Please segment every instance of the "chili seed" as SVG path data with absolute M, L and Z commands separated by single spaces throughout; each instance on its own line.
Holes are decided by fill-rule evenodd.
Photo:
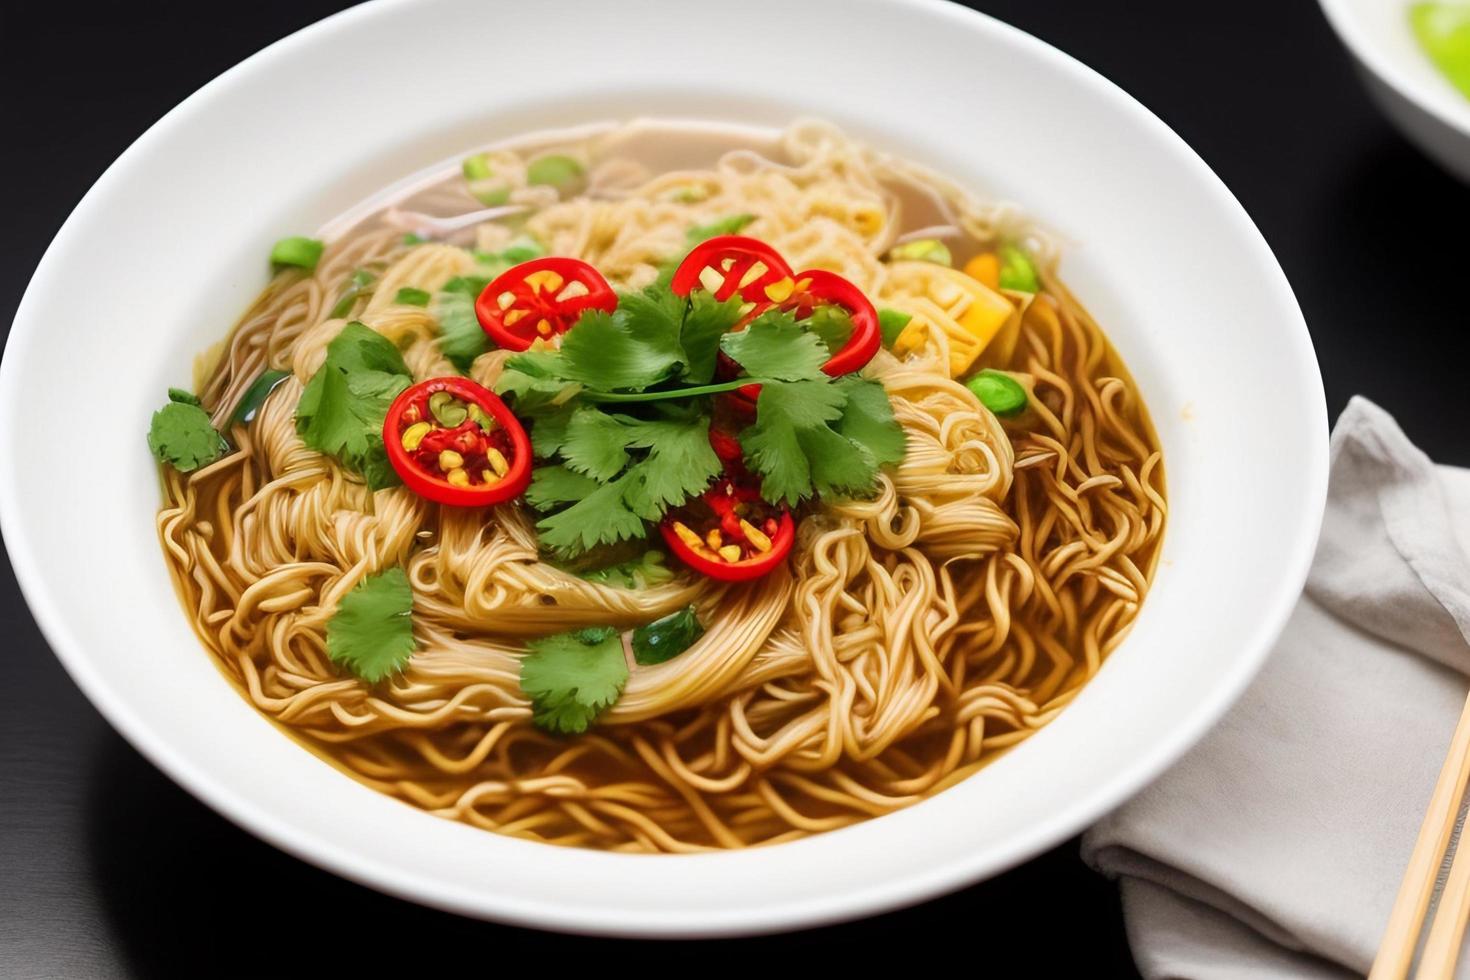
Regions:
M 682 522 L 675 521 L 672 526 L 675 533 L 685 544 L 696 551 L 700 551 L 704 549 L 704 541 L 694 532 Z
M 499 479 L 490 469 L 483 469 L 481 475 L 483 482 L 488 485 L 497 483 Z
M 723 546 L 723 539 L 719 529 L 713 529 L 706 534 L 706 541 L 710 548 L 717 551 Z
M 726 562 L 733 563 L 738 562 L 741 558 L 741 550 L 739 546 L 734 544 L 718 548 L 718 553 Z
M 404 449 L 411 452 L 417 449 L 425 436 L 431 431 L 432 427 L 429 422 L 417 422 L 403 431 L 401 438 L 401 442 Z
M 458 487 L 465 487 L 469 486 L 469 475 L 463 468 L 454 468 L 447 473 L 446 480 L 452 485 Z
M 486 454 L 487 460 L 490 464 L 496 475 L 502 477 L 508 473 L 509 465 L 505 457 L 499 450 L 492 447 L 487 450 Z
M 439 454 L 438 461 L 440 469 L 446 473 L 462 466 L 464 461 L 460 453 L 445 449 Z
M 771 538 L 755 527 L 748 521 L 741 519 L 740 526 L 748 541 L 759 551 L 763 553 L 771 550 L 772 544 Z

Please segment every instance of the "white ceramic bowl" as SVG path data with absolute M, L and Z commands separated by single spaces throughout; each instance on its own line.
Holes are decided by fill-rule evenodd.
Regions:
M 396 0 L 354 8 L 274 45 L 211 83 L 156 124 L 104 174 L 60 230 L 16 313 L 0 376 L 0 515 L 17 576 L 52 647 L 97 708 L 148 758 L 217 811 L 290 853 L 383 891 L 474 916 L 576 931 L 662 936 L 731 934 L 808 926 L 914 902 L 998 872 L 1075 833 L 1156 776 L 1219 718 L 1260 665 L 1303 584 L 1323 505 L 1327 467 L 1324 397 L 1308 335 L 1288 285 L 1262 238 L 1229 192 L 1178 136 L 1108 81 L 1036 39 L 959 7 L 928 0 L 746 0 L 740 5 L 669 0 L 616 4 L 585 0 L 486 5 L 477 0 Z M 1057 721 L 965 783 L 895 815 L 795 843 L 737 853 L 651 858 L 540 846 L 438 819 L 358 785 L 284 737 L 231 689 L 192 636 L 166 575 L 152 523 L 160 492 L 143 433 L 166 385 L 187 382 L 192 355 L 219 338 L 265 280 L 265 255 L 276 236 L 318 226 L 364 196 L 423 165 L 520 130 L 647 113 L 779 125 L 798 115 L 824 115 L 869 141 L 927 162 L 983 191 L 1020 200 L 1077 242 L 1063 270 L 1127 358 L 1150 405 L 1165 448 L 1172 511 L 1157 582 L 1132 635 Z M 85 444 L 41 437 L 47 432 L 85 432 Z
M 1319 0 L 1327 19 L 1352 56 L 1372 98 L 1402 133 L 1433 159 L 1461 179 L 1470 182 L 1470 101 L 1437 70 L 1415 40 L 1408 19 L 1409 0 Z

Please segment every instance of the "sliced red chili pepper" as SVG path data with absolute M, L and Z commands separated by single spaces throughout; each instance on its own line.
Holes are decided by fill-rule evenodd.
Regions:
M 665 517 L 660 526 L 661 533 L 676 556 L 692 569 L 720 581 L 747 581 L 767 574 L 783 562 L 792 549 L 795 536 L 795 524 L 788 508 L 768 505 L 751 485 L 726 478 L 719 481 L 698 499 Z
M 497 276 L 482 292 L 475 303 L 476 315 L 483 329 L 502 348 L 519 351 L 528 350 L 538 338 L 555 343 L 557 338 L 571 328 L 586 310 L 597 309 L 610 313 L 618 307 L 616 294 L 603 276 L 591 265 L 576 258 L 549 256 L 522 263 Z
M 791 288 L 782 288 L 783 281 L 792 279 L 790 268 L 777 251 L 765 242 L 744 236 L 726 235 L 709 239 L 696 246 L 679 264 L 671 281 L 671 292 L 686 297 L 696 288 L 708 288 L 715 299 L 723 302 L 738 293 L 743 301 L 756 304 L 757 309 L 764 309 L 785 298 Z
M 846 310 L 854 329 L 847 341 L 823 366 L 824 373 L 836 377 L 858 370 L 869 362 L 881 346 L 881 336 L 876 309 L 866 295 L 845 277 L 826 270 L 811 270 L 795 274 L 796 289 L 781 307 L 793 311 L 799 320 L 809 317 L 817 306 L 832 305 Z
M 523 427 L 500 398 L 474 381 L 459 377 L 441 377 L 420 382 L 406 389 L 394 401 L 385 417 L 383 436 L 388 458 L 406 486 L 419 495 L 445 505 L 470 507 L 497 504 L 521 494 L 530 482 L 532 454 L 530 441 Z

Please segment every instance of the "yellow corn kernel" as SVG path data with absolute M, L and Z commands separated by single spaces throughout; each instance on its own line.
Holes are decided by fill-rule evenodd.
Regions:
M 697 551 L 701 551 L 705 549 L 704 541 L 691 529 L 681 522 L 675 521 L 672 526 L 675 533 L 686 545 Z
M 727 562 L 732 563 L 738 562 L 742 556 L 740 546 L 731 544 L 718 549 L 719 556 Z
M 445 449 L 439 454 L 438 461 L 440 469 L 446 473 L 457 468 L 462 467 L 464 461 L 462 455 L 455 451 Z
M 764 533 L 748 521 L 741 519 L 740 526 L 746 538 L 757 550 L 763 553 L 770 551 L 773 545 L 771 539 Z
M 482 480 L 486 485 L 491 485 L 496 483 L 499 481 L 499 477 L 489 469 L 484 469 L 481 474 Z
M 712 550 L 719 550 L 724 544 L 721 532 L 717 529 L 713 529 L 706 534 L 706 542 Z
M 470 482 L 468 473 L 462 468 L 455 468 L 448 471 L 446 476 L 447 482 L 456 487 L 468 487 Z
M 781 303 L 790 297 L 795 288 L 795 281 L 789 276 L 768 285 L 765 289 L 766 296 L 773 302 Z
M 498 449 L 491 448 L 486 451 L 487 460 L 497 476 L 503 477 L 508 471 L 510 467 L 505 457 Z
M 431 424 L 425 421 L 421 421 L 410 426 L 402 432 L 401 443 L 404 449 L 411 452 L 417 449 L 425 436 L 432 430 Z

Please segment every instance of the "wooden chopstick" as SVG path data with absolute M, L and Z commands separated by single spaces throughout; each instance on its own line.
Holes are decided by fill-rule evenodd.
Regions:
M 1470 857 L 1465 857 L 1470 848 L 1462 833 L 1455 855 L 1432 922 L 1416 975 L 1417 980 L 1449 980 L 1453 976 L 1470 912 Z
M 1402 980 L 1410 967 L 1437 876 L 1454 827 L 1470 775 L 1470 697 L 1466 700 L 1417 838 L 1368 980 Z M 1431 945 L 1427 945 L 1418 977 L 1427 980 L 1451 977 L 1470 908 L 1470 857 L 1459 859 L 1470 847 L 1458 847 L 1428 942 L 1434 946 L 1436 974 L 1427 972 Z

